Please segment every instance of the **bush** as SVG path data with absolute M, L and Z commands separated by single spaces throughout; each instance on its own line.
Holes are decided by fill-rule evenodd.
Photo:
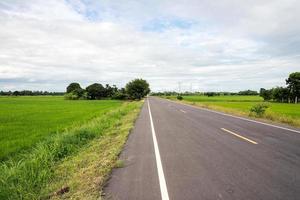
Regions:
M 252 107 L 250 110 L 250 114 L 254 114 L 254 116 L 258 117 L 262 117 L 265 113 L 266 110 L 269 106 L 267 104 L 259 103 L 261 104 L 256 104 L 253 106 Z
M 178 95 L 177 98 L 179 100 L 183 100 L 183 97 L 180 95 Z
M 78 100 L 79 99 L 78 95 L 74 94 L 76 93 L 71 92 L 66 94 L 65 93 L 64 98 L 67 100 Z
M 128 99 L 128 97 L 126 93 L 124 93 L 117 91 L 119 92 L 114 93 L 111 98 L 114 99 L 119 100 L 123 100 Z
M 66 93 L 64 96 L 65 99 L 68 100 L 82 100 L 87 99 L 87 92 L 85 90 L 81 89 L 75 89 L 75 90 L 69 93 Z

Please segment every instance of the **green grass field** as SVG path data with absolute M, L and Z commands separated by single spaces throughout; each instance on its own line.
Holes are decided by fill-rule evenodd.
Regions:
M 264 100 L 259 96 L 237 96 L 239 95 L 234 96 L 230 95 L 231 96 L 214 96 L 210 97 L 206 96 L 184 96 L 184 99 L 188 101 L 201 102 L 260 102 Z
M 40 97 L 0 97 L 0 160 L 3 160 L 23 150 L 28 149 L 39 141 L 51 134 L 54 134 L 74 125 L 83 123 L 112 109 L 121 106 L 121 102 L 119 101 L 106 100 L 98 101 L 72 101 L 64 100 L 63 97 L 42 96 Z
M 251 107 L 258 103 L 262 103 L 263 99 L 258 96 L 241 96 L 235 95 L 237 96 L 215 96 L 211 97 L 205 96 L 183 96 L 183 101 L 189 103 L 197 105 L 201 107 L 206 107 L 234 114 L 239 114 L 249 116 Z M 262 117 L 271 120 L 290 124 L 291 125 L 300 126 L 300 104 L 294 104 L 271 102 L 267 102 L 268 107 L 266 114 Z M 175 96 L 167 97 L 175 100 L 176 98 Z
M 213 97 L 201 96 L 184 96 L 184 100 L 192 102 L 200 102 L 204 103 L 208 105 L 214 105 L 223 107 L 228 108 L 230 108 L 246 112 L 250 110 L 251 107 L 259 102 L 263 102 L 262 98 L 258 96 L 217 96 Z M 270 106 L 269 109 L 271 111 L 278 114 L 297 118 L 300 117 L 300 105 L 298 104 L 279 103 L 273 102 L 269 102 L 268 105 Z
M 88 195 L 88 199 L 99 199 L 103 185 L 112 169 L 117 165 L 120 152 L 139 112 L 143 102 L 139 101 L 128 102 L 111 100 L 79 101 L 64 100 L 63 97 L 0 97 L 0 111 L 1 137 L 0 141 L 2 161 L 0 163 L 0 199 L 14 200 L 21 199 L 63 199 L 67 197 L 71 199 L 85 199 Z M 69 192 L 62 196 L 55 193 L 66 185 L 70 188 Z

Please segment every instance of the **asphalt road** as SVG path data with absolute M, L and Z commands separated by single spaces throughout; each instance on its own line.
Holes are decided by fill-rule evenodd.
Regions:
M 113 170 L 112 176 L 104 190 L 106 199 L 119 200 L 127 199 L 150 200 L 162 199 L 179 200 L 201 199 L 252 200 L 277 200 L 293 200 L 300 199 L 300 130 L 291 128 L 292 130 L 284 129 L 238 118 L 157 98 L 151 97 L 145 103 L 133 130 L 120 157 L 125 163 L 124 167 Z M 151 117 L 153 124 L 151 128 Z

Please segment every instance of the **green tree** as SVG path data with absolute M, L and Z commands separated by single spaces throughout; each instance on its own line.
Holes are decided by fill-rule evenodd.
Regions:
M 84 89 L 78 88 L 76 89 L 71 92 L 67 93 L 63 96 L 65 96 L 65 99 L 72 100 L 87 99 L 87 93 Z
M 286 79 L 286 84 L 289 86 L 287 86 L 290 91 L 291 95 L 294 99 L 294 102 L 297 103 L 298 103 L 298 99 L 300 95 L 300 72 L 295 72 L 290 74 L 288 79 Z
M 275 87 L 277 88 L 273 88 L 272 91 L 272 95 L 274 100 L 280 102 L 287 102 L 289 97 L 289 90 L 288 88 L 280 87 Z
M 106 84 L 105 89 L 106 93 L 105 91 L 106 94 L 104 95 L 107 97 L 112 97 L 117 90 L 116 86 L 114 84 L 112 88 L 109 84 Z
M 74 83 L 76 82 L 69 84 L 70 85 L 66 88 L 66 92 L 69 93 L 77 89 L 81 89 L 81 87 L 79 83 Z
M 120 89 L 115 92 L 114 93 L 112 97 L 112 99 L 124 100 L 128 98 L 128 96 L 126 92 L 125 88 L 122 88 Z
M 257 91 L 247 90 L 243 91 L 238 92 L 238 95 L 258 95 Z
M 266 101 L 268 101 L 272 99 L 272 90 L 269 90 L 262 88 L 261 87 L 259 95 Z
M 142 79 L 135 79 L 126 84 L 126 92 L 128 95 L 130 99 L 137 99 L 139 100 L 147 95 L 150 91 L 149 85 L 147 81 Z
M 106 91 L 104 87 L 101 85 L 103 84 L 95 83 L 91 85 L 86 88 L 87 93 L 87 97 L 90 99 L 94 100 L 95 99 L 100 99 L 106 96 Z

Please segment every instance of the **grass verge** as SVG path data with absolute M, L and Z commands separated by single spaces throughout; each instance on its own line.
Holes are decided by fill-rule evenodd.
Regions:
M 249 111 L 234 109 L 235 108 L 224 107 L 219 105 L 215 105 L 211 102 L 207 103 L 203 102 L 197 102 L 182 100 L 180 101 L 173 98 L 167 98 L 169 99 L 176 102 L 183 103 L 199 107 L 219 111 L 230 114 L 237 115 L 243 117 L 251 117 L 249 118 L 259 119 L 260 121 L 269 122 L 277 122 L 286 124 L 297 127 L 300 127 L 300 119 L 288 116 L 281 114 L 275 113 L 269 110 L 267 110 L 265 114 L 260 117 L 252 115 Z
M 100 195 L 101 188 L 107 176 L 115 165 L 118 155 L 139 112 L 142 102 L 133 102 L 129 103 L 125 103 L 120 107 L 92 120 L 84 125 L 72 128 L 60 134 L 56 134 L 50 137 L 46 140 L 37 144 L 35 148 L 29 153 L 20 156 L 21 160 L 9 160 L 0 164 L 0 199 L 43 199 L 54 198 L 97 199 Z

